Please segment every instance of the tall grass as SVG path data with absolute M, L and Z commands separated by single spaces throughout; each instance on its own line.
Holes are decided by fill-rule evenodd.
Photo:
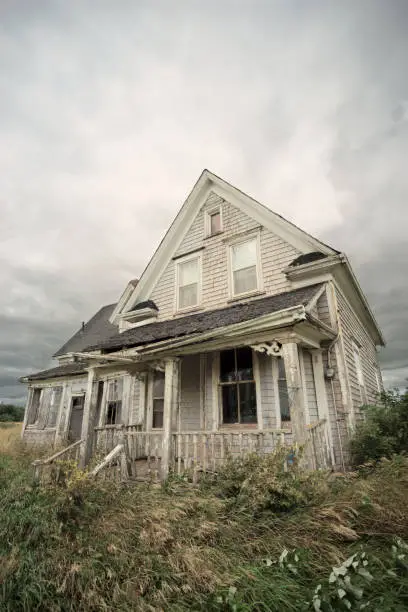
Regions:
M 396 537 L 408 540 L 408 459 L 396 457 L 358 475 L 335 478 L 325 475 L 307 477 L 296 469 L 284 476 L 273 474 L 271 459 L 251 458 L 237 470 L 242 478 L 235 478 L 233 463 L 213 482 L 205 481 L 198 488 L 178 478 L 169 479 L 165 487 L 92 483 L 78 471 L 74 471 L 64 486 L 40 488 L 33 483 L 27 463 L 18 455 L 0 454 L 0 609 L 8 612 L 37 610 L 58 612 L 116 610 L 166 611 L 199 610 L 312 610 L 315 589 L 320 584 L 328 602 L 331 596 L 329 577 L 333 567 L 339 567 L 351 554 L 365 548 L 376 580 L 388 598 L 378 610 L 399 610 L 405 603 L 403 586 L 408 586 L 402 569 L 396 570 L 391 548 Z M 378 598 L 370 582 L 365 587 L 364 596 Z M 255 468 L 258 472 L 256 479 L 247 478 Z M 280 562 L 284 549 L 290 552 Z M 293 503 L 295 490 L 298 504 Z

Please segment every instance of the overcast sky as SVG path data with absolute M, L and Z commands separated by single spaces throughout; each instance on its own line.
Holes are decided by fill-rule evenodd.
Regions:
M 408 2 L 404 0 L 301 0 L 133 1 L 0 0 L 0 399 L 22 400 L 26 389 L 15 381 L 20 375 L 49 366 L 51 354 L 103 304 L 116 302 L 128 279 L 139 276 L 172 219 L 205 166 L 349 256 L 389 344 L 381 356 L 386 384 L 403 386 L 408 374 L 407 275 L 408 239 Z

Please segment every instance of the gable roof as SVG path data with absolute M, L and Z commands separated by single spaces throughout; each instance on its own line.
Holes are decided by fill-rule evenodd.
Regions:
M 52 357 L 58 357 L 73 352 L 81 352 L 86 346 L 107 340 L 111 336 L 118 332 L 118 326 L 111 323 L 109 319 L 116 304 L 110 304 L 103 307 L 60 348 L 56 352 Z
M 175 319 L 152 323 L 130 329 L 94 346 L 86 347 L 86 350 L 115 350 L 148 344 L 164 340 L 212 330 L 229 325 L 235 324 L 254 319 L 269 314 L 297 306 L 305 306 L 322 286 L 321 283 L 243 303 L 240 303 L 224 308 L 204 312 Z
M 132 291 L 123 293 L 110 319 L 113 323 L 119 314 L 133 309 L 137 302 L 148 300 L 154 287 L 159 280 L 166 266 L 189 230 L 197 214 L 211 191 L 215 193 L 256 220 L 263 226 L 269 229 L 302 252 L 318 251 L 326 255 L 332 255 L 340 253 L 309 234 L 208 170 L 205 169 L 182 206 L 141 276 L 137 285 Z

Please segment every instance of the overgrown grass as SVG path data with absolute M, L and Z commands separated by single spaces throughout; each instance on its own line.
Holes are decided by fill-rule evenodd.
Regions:
M 64 486 L 40 488 L 33 484 L 25 456 L 0 454 L 0 609 L 6 612 L 39 610 L 52 612 L 119 610 L 232 610 L 316 610 L 315 588 L 322 584 L 320 599 L 326 610 L 346 609 L 342 602 L 331 601 L 333 586 L 328 580 L 333 567 L 339 567 L 353 553 L 365 550 L 375 581 L 364 580 L 362 601 L 371 602 L 366 610 L 407 610 L 408 581 L 403 564 L 399 567 L 391 547 L 397 537 L 408 540 L 408 459 L 397 457 L 366 468 L 361 473 L 338 478 L 326 475 L 305 475 L 296 468 L 282 473 L 275 458 L 262 459 L 251 457 L 238 465 L 229 462 L 218 479 L 194 487 L 180 478 L 170 479 L 163 488 L 151 485 L 116 486 L 112 484 L 92 483 L 75 469 Z

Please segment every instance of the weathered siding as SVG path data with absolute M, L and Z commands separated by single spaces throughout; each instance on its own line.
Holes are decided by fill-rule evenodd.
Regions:
M 275 387 L 273 375 L 272 361 L 274 358 L 264 354 L 258 354 L 260 381 L 261 399 L 263 422 L 263 428 L 277 428 L 276 408 Z
M 317 315 L 320 320 L 327 325 L 332 326 L 332 322 L 330 312 L 327 293 L 327 288 L 317 301 L 316 305 L 317 309 Z
M 333 444 L 333 451 L 336 468 L 341 468 L 343 461 L 347 464 L 347 454 L 346 454 L 348 434 L 347 429 L 347 414 L 345 409 L 341 387 L 338 375 L 331 380 L 325 379 L 325 387 L 328 406 L 329 418 L 329 423 Z M 331 352 L 330 365 L 338 372 L 336 353 L 333 349 Z M 325 370 L 328 365 L 328 354 L 326 350 L 323 354 L 323 364 Z
M 141 425 L 144 420 L 142 396 L 141 390 L 145 391 L 144 385 L 136 377 L 132 377 L 132 381 L 130 395 L 130 402 L 128 414 L 129 414 L 128 425 Z
M 376 373 L 378 370 L 377 354 L 375 344 L 366 331 L 363 325 L 353 311 L 344 297 L 341 292 L 336 289 L 336 294 L 338 309 L 338 314 L 340 319 L 342 331 L 342 339 L 348 377 L 353 405 L 356 415 L 358 416 L 361 403 L 361 398 L 353 352 L 353 341 L 358 344 L 363 372 L 366 394 L 368 403 L 373 403 L 377 401 L 378 391 Z
M 195 431 L 200 430 L 200 397 L 201 393 L 200 382 L 200 355 L 194 355 L 183 359 L 181 363 L 181 379 L 180 402 L 180 424 L 181 430 L 186 430 Z
M 305 378 L 305 383 L 306 399 L 309 415 L 309 419 L 311 423 L 319 420 L 319 415 L 314 375 L 313 364 L 312 356 L 310 352 L 304 349 L 303 352 L 304 374 Z
M 176 255 L 181 255 L 204 246 L 201 252 L 202 260 L 202 309 L 211 309 L 226 306 L 230 297 L 228 290 L 228 261 L 227 252 L 228 246 L 224 241 L 245 231 L 260 229 L 261 265 L 263 277 L 264 290 L 266 294 L 276 294 L 290 289 L 290 285 L 282 271 L 300 252 L 282 239 L 258 224 L 256 221 L 216 195 L 211 193 L 191 226 L 177 251 Z M 152 293 L 151 298 L 157 305 L 159 309 L 159 320 L 173 316 L 175 308 L 175 261 L 171 260 Z M 217 204 L 222 204 L 223 233 L 205 238 L 205 219 L 206 211 L 212 208 Z

